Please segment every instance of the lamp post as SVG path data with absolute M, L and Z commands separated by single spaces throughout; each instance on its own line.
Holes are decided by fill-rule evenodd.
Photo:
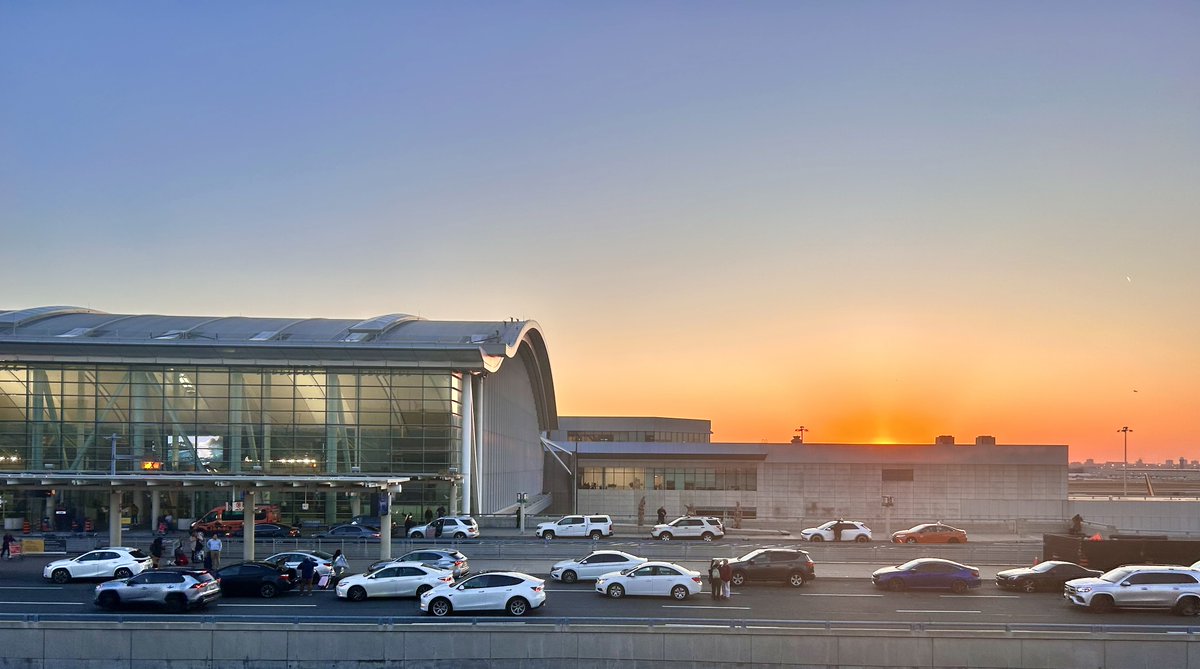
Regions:
M 804 438 L 804 433 L 810 430 L 803 425 L 794 430 L 797 434 L 792 441 L 799 444 L 803 444 Z
M 1128 433 L 1133 431 L 1128 426 L 1124 426 L 1117 431 L 1123 433 L 1124 454 L 1123 459 L 1123 497 L 1127 497 L 1128 493 L 1127 482 L 1128 452 Z

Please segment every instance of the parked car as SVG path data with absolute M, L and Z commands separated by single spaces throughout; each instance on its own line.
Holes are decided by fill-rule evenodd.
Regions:
M 611 550 L 603 550 L 592 552 L 581 558 L 557 562 L 551 567 L 550 574 L 554 580 L 560 580 L 565 583 L 573 583 L 579 580 L 593 580 L 604 574 L 637 566 L 646 562 L 646 558 L 641 558 L 621 551 Z
M 373 528 L 376 530 L 381 530 L 381 519 L 379 516 L 359 515 L 350 519 L 347 524 L 363 526 Z M 398 523 L 393 519 L 391 522 L 391 529 L 394 530 L 398 527 Z
M 956 593 L 964 593 L 971 588 L 978 588 L 981 584 L 979 570 L 974 567 L 939 558 L 919 558 L 897 566 L 887 567 L 876 570 L 872 575 L 872 581 L 876 587 L 896 591 L 911 589 L 949 589 Z
M 289 578 L 293 583 L 297 582 L 299 565 L 307 557 L 312 557 L 317 563 L 315 573 L 319 576 L 332 574 L 332 565 L 333 555 L 327 552 L 319 550 L 304 550 L 302 551 L 290 551 L 277 553 L 264 559 L 264 561 L 284 567 Z
M 588 537 L 594 540 L 612 536 L 614 532 L 612 519 L 607 515 L 573 515 L 564 517 L 556 521 L 537 524 L 535 535 L 540 538 L 551 539 L 558 537 Z
M 963 530 L 940 523 L 926 523 L 916 525 L 911 528 L 893 533 L 890 540 L 894 543 L 905 543 L 909 544 L 922 543 L 941 543 L 958 544 L 967 542 L 967 533 Z
M 711 517 L 684 516 L 665 524 L 656 524 L 651 531 L 651 536 L 656 539 L 667 541 L 677 538 L 698 538 L 704 541 L 712 541 L 724 536 L 724 529 L 719 520 Z
M 397 558 L 377 561 L 371 564 L 366 571 L 371 572 L 387 564 L 403 562 L 416 562 L 440 569 L 450 571 L 455 579 L 468 575 L 470 570 L 469 561 L 466 555 L 456 550 L 445 550 L 422 549 L 409 552 Z
M 814 542 L 829 541 L 852 541 L 862 543 L 872 541 L 872 530 L 859 521 L 847 521 L 839 519 L 827 522 L 815 528 L 807 528 L 801 531 L 801 539 Z
M 655 596 L 669 596 L 676 600 L 684 600 L 701 591 L 702 581 L 700 573 L 673 563 L 656 561 L 647 563 L 620 571 L 604 574 L 597 578 L 595 585 L 596 591 L 615 599 L 630 595 Z
M 277 538 L 300 537 L 300 532 L 298 528 L 288 527 L 282 525 L 266 523 L 255 524 L 255 538 Z M 243 537 L 244 533 L 244 529 L 240 527 L 226 535 L 234 537 Z
M 1081 578 L 1068 581 L 1064 587 L 1064 598 L 1073 605 L 1087 608 L 1094 612 L 1101 613 L 1109 611 L 1116 607 L 1169 609 L 1180 615 L 1193 616 L 1200 614 L 1200 571 L 1189 567 L 1150 565 L 1128 565 L 1111 570 L 1098 577 Z
M 139 549 L 126 547 L 109 547 L 92 550 L 74 558 L 56 560 L 49 563 L 43 568 L 43 577 L 59 584 L 66 583 L 74 579 L 109 578 L 127 578 L 139 574 L 150 566 L 151 557 Z
M 379 540 L 381 532 L 377 529 L 361 525 L 342 524 L 331 528 L 325 532 L 314 535 L 318 538 L 335 539 L 360 540 Z
M 415 526 L 408 532 L 408 537 L 416 539 L 445 537 L 458 539 L 471 538 L 478 538 L 480 534 L 479 528 L 475 519 L 470 517 L 441 517 L 428 524 Z
M 252 561 L 232 564 L 217 570 L 216 575 L 220 582 L 223 594 L 230 596 L 256 596 L 269 599 L 294 588 L 296 584 L 289 576 L 287 569 L 275 563 L 264 561 Z
M 546 600 L 543 580 L 520 572 L 489 572 L 470 577 L 460 582 L 443 584 L 425 592 L 420 597 L 420 610 L 434 616 L 442 617 L 456 611 L 470 611 L 493 610 L 504 611 L 514 616 L 521 616 L 544 605 Z
M 1032 592 L 1043 590 L 1061 592 L 1066 582 L 1078 578 L 1099 577 L 1103 572 L 1086 568 L 1074 563 L 1063 561 L 1044 561 L 1031 567 L 1002 570 L 997 573 L 995 580 L 997 586 L 1004 589 Z
M 335 593 L 339 598 L 354 601 L 362 601 L 370 597 L 401 597 L 418 596 L 439 585 L 452 583 L 454 579 L 450 571 L 415 562 L 396 562 L 384 564 L 381 568 L 366 573 L 344 577 L 336 584 Z
M 732 569 L 731 586 L 741 586 L 748 581 L 768 581 L 785 582 L 795 587 L 801 587 L 807 582 L 815 579 L 815 566 L 807 551 L 793 549 L 771 548 L 755 550 L 729 562 Z
M 220 583 L 209 571 L 180 567 L 170 567 L 145 572 L 129 578 L 107 581 L 96 586 L 93 602 L 102 609 L 113 610 L 127 604 L 142 604 L 159 605 L 172 611 L 181 612 L 193 608 L 206 606 L 220 598 L 222 593 Z

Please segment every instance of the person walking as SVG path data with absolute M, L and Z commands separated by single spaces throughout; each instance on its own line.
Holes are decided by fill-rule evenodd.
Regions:
M 0 558 L 8 559 L 12 560 L 11 547 L 16 541 L 15 537 L 10 533 L 6 532 L 3 537 L 2 544 L 2 548 L 0 548 Z
M 191 560 L 194 563 L 198 563 L 203 559 L 204 547 L 204 537 L 203 532 L 197 531 L 194 536 L 194 539 Z
M 645 496 L 642 496 L 637 507 L 637 525 L 640 529 L 644 524 L 646 508 L 646 500 Z
M 713 557 L 710 561 L 708 573 L 709 581 L 711 592 L 711 598 L 715 600 L 720 599 L 722 595 L 722 580 L 720 574 L 720 567 L 717 559 Z
M 213 568 L 219 569 L 221 552 L 223 547 L 220 538 L 216 533 L 207 541 L 207 546 L 206 565 L 210 557 Z
M 312 596 L 313 584 L 317 562 L 310 556 L 306 556 L 299 566 L 300 572 L 300 587 L 301 589 L 300 596 Z
M 152 563 L 152 569 L 159 569 L 164 550 L 163 539 L 161 536 L 156 536 L 153 541 L 149 549 Z
M 727 560 L 722 560 L 719 569 L 719 575 L 721 579 L 722 593 L 722 598 L 727 599 L 731 599 L 731 590 L 732 568 Z
M 657 511 L 658 524 L 665 524 L 666 520 L 666 511 L 665 507 L 660 506 Z
M 415 521 L 411 513 L 406 515 L 404 521 L 404 535 L 406 538 L 414 525 L 415 527 Z

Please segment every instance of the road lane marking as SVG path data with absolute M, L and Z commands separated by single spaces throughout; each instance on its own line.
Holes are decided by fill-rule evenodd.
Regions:
M 62 590 L 62 586 L 0 586 L 0 590 Z
M 316 604 L 293 604 L 289 603 L 267 604 L 238 604 L 221 602 L 219 605 L 220 608 L 235 607 L 265 607 L 272 608 L 276 607 L 299 608 L 315 608 Z
M 979 610 L 924 610 L 900 609 L 896 613 L 918 613 L 941 614 L 980 614 L 983 612 Z
M 13 605 L 56 606 L 79 606 L 90 605 L 90 603 L 76 602 L 52 602 L 30 601 L 0 601 L 0 605 Z
M 728 606 L 691 605 L 662 605 L 662 608 L 696 609 L 722 609 L 745 610 L 750 610 L 752 607 Z
M 1020 596 L 1014 595 L 947 595 L 943 594 L 938 596 L 942 598 L 964 598 L 968 599 L 989 598 L 1014 599 L 1020 599 Z
M 846 593 L 798 593 L 799 596 L 830 597 L 856 597 L 881 598 L 885 596 L 881 594 L 868 594 Z

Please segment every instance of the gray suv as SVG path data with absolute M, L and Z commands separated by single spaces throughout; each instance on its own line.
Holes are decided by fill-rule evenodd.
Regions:
M 131 578 L 107 581 L 98 585 L 95 590 L 94 603 L 104 609 L 113 610 L 128 604 L 148 604 L 159 605 L 175 612 L 182 612 L 192 608 L 205 606 L 221 597 L 220 582 L 209 571 L 183 568 L 167 568 L 156 570 L 149 570 Z
M 1200 570 L 1184 567 L 1149 565 L 1128 565 L 1111 570 L 1098 577 L 1074 579 L 1066 582 L 1064 588 L 1064 598 L 1073 605 L 1087 608 L 1096 612 L 1105 612 L 1117 607 L 1170 609 L 1179 615 L 1194 616 L 1200 614 Z

